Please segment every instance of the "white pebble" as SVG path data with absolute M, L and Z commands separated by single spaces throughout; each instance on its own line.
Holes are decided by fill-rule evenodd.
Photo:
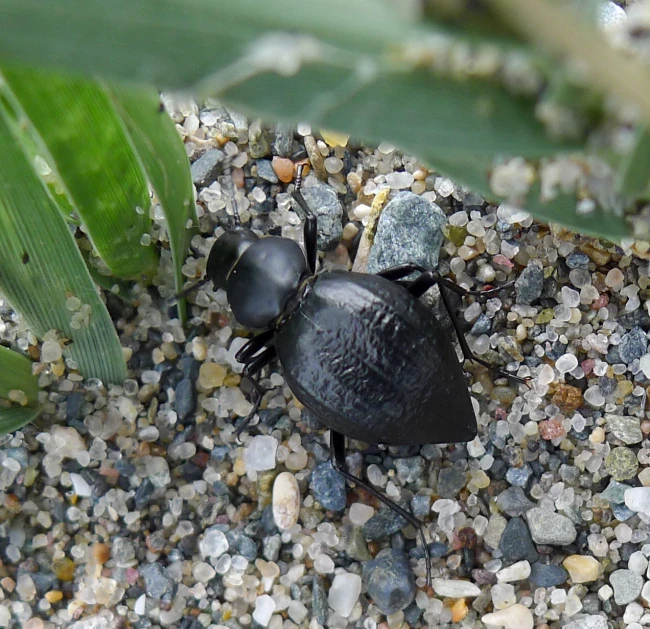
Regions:
M 537 377 L 540 385 L 548 385 L 552 383 L 554 379 L 555 375 L 553 368 L 549 364 L 544 364 L 541 368 L 539 372 Z
M 276 454 L 278 443 L 276 439 L 270 436 L 258 435 L 252 439 L 250 444 L 246 449 L 244 455 L 244 460 L 247 470 L 262 471 L 274 469 L 276 464 Z
M 561 373 L 566 373 L 571 371 L 578 366 L 578 360 L 575 355 L 570 353 L 566 353 L 558 358 L 555 364 L 556 369 Z
M 346 618 L 350 616 L 361 592 L 362 581 L 360 576 L 352 573 L 343 572 L 336 574 L 332 583 L 328 596 L 328 602 L 330 607 L 341 616 Z
M 254 620 L 261 625 L 265 627 L 267 626 L 276 607 L 275 601 L 268 594 L 264 594 L 256 598 L 255 605 L 255 609 L 252 615 Z
M 279 529 L 289 529 L 297 523 L 300 509 L 301 499 L 298 483 L 294 475 L 289 472 L 283 472 L 276 477 L 273 487 L 272 506 L 274 520 Z
M 404 189 L 409 188 L 413 184 L 414 178 L 413 174 L 403 171 L 393 172 L 386 175 L 386 181 L 391 189 Z
M 644 374 L 646 378 L 650 378 L 650 354 L 645 354 L 640 358 L 639 365 Z
M 650 516 L 650 487 L 634 487 L 626 490 L 624 495 L 625 505 L 634 512 L 641 513 Z
M 50 363 L 58 360 L 62 358 L 62 349 L 59 343 L 55 341 L 45 341 L 42 346 L 41 351 L 41 361 Z
M 534 621 L 531 611 L 523 605 L 519 604 L 515 604 L 511 606 L 483 616 L 481 620 L 485 624 L 490 626 L 503 627 L 506 629 L 533 629 Z
M 334 561 L 327 555 L 321 552 L 314 560 L 314 568 L 318 573 L 323 574 L 329 574 L 334 572 L 335 566 Z
M 352 524 L 356 526 L 362 526 L 371 518 L 372 518 L 375 512 L 374 508 L 366 504 L 357 502 L 352 504 L 349 511 L 349 516 Z
M 497 578 L 499 582 L 506 583 L 516 581 L 520 581 L 528 578 L 531 572 L 531 568 L 530 563 L 526 560 L 516 562 L 516 563 L 497 572 Z
M 90 497 L 92 494 L 92 489 L 86 480 L 79 474 L 75 473 L 71 473 L 70 476 L 75 494 L 80 497 Z
M 480 588 L 475 584 L 468 581 L 458 580 L 453 580 L 441 578 L 435 578 L 433 581 L 433 589 L 439 596 L 454 598 L 475 597 L 481 594 Z

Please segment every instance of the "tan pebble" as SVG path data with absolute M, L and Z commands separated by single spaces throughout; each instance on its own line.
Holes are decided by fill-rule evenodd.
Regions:
M 163 342 L 161 346 L 161 349 L 165 357 L 169 360 L 175 360 L 178 356 L 177 351 L 173 343 Z
M 133 352 L 132 348 L 128 347 L 122 347 L 122 352 L 124 360 L 128 363 L 128 361 L 132 358 Z
M 40 618 L 36 617 L 32 617 L 23 625 L 23 629 L 44 629 L 44 623 Z
M 239 385 L 241 381 L 241 375 L 234 373 L 228 373 L 224 379 L 223 385 L 230 387 Z
M 165 361 L 165 356 L 163 352 L 162 352 L 160 348 L 155 348 L 152 353 L 152 357 L 154 364 L 158 365 Z
M 330 147 L 334 147 L 338 146 L 345 147 L 347 144 L 350 136 L 339 132 L 331 131 L 321 130 L 321 135 L 323 139 Z
M 108 545 L 104 543 L 97 543 L 93 545 L 92 550 L 93 556 L 98 563 L 103 564 L 107 562 L 110 556 L 110 549 Z
M 605 439 L 605 431 L 603 427 L 599 426 L 592 431 L 589 437 L 589 441 L 593 443 L 603 443 Z
M 61 601 L 63 597 L 63 593 L 61 591 L 57 590 L 53 590 L 46 593 L 45 597 L 48 602 L 52 604 Z
M 272 166 L 274 171 L 280 180 L 285 183 L 289 183 L 293 180 L 294 170 L 294 165 L 291 159 L 274 156 L 272 160 Z
M 207 389 L 211 389 L 222 386 L 227 373 L 226 368 L 216 363 L 204 363 L 200 366 L 199 373 L 199 383 L 202 388 Z
M 10 593 L 14 591 L 16 584 L 16 583 L 13 579 L 9 577 L 5 577 L 0 581 L 0 585 L 2 586 L 5 591 L 10 592 Z
M 324 166 L 324 159 L 317 147 L 317 143 L 313 136 L 306 136 L 304 139 L 304 144 L 312 167 L 319 180 L 326 180 L 328 176 L 327 172 Z
M 600 567 L 599 563 L 594 557 L 578 555 L 570 555 L 563 561 L 563 565 L 569 573 L 572 581 L 576 584 L 592 582 L 598 579 Z
M 301 498 L 298 483 L 294 475 L 289 472 L 282 472 L 276 478 L 273 486 L 272 503 L 273 515 L 276 525 L 281 529 L 289 529 L 297 523 L 300 509 Z
M 52 365 L 51 368 L 52 373 L 56 376 L 63 376 L 65 372 L 65 366 L 63 362 L 59 362 Z
M 207 356 L 207 348 L 204 342 L 198 342 L 195 340 L 192 345 L 192 351 L 193 355 L 196 360 L 201 362 L 205 360 Z
M 462 621 L 465 617 L 469 611 L 468 607 L 464 598 L 460 598 L 453 604 L 451 608 L 452 616 L 452 622 L 455 623 Z
M 534 619 L 531 611 L 523 605 L 519 604 L 514 604 L 509 607 L 487 614 L 482 617 L 482 622 L 489 626 L 502 627 L 506 629 L 533 629 L 534 625 Z
M 243 459 L 244 458 L 238 458 L 235 462 L 233 469 L 234 473 L 238 475 L 239 476 L 243 476 L 246 472 L 246 465 Z

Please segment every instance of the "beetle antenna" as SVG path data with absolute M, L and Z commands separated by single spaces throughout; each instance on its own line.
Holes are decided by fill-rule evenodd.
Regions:
M 224 168 L 224 184 L 226 181 L 229 194 L 229 199 L 227 199 L 227 205 L 230 206 L 234 220 L 235 226 L 241 226 L 241 219 L 238 206 L 236 194 L 236 188 L 232 174 L 232 167 L 229 160 Z
M 303 173 L 305 168 L 305 164 L 299 164 L 297 170 L 296 178 L 295 183 L 295 190 L 297 193 L 301 189 L 303 181 Z

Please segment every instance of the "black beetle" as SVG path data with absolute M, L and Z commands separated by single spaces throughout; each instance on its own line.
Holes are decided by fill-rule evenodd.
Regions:
M 256 396 L 254 408 L 235 433 L 239 436 L 259 408 L 263 392 L 253 377 L 267 364 L 277 357 L 283 368 L 285 379 L 298 400 L 330 429 L 331 465 L 348 480 L 366 489 L 417 528 L 425 552 L 428 584 L 431 576 L 430 558 L 421 521 L 345 469 L 345 436 L 373 444 L 402 445 L 471 441 L 477 434 L 476 419 L 461 366 L 451 339 L 419 298 L 436 283 L 455 329 L 465 357 L 490 367 L 495 367 L 472 354 L 448 299 L 447 288 L 458 293 L 488 295 L 506 286 L 488 291 L 468 291 L 434 272 L 414 264 L 403 264 L 374 275 L 344 272 L 317 272 L 317 219 L 299 190 L 303 172 L 299 170 L 293 198 L 305 215 L 304 231 L 305 253 L 294 240 L 273 236 L 260 239 L 253 231 L 242 226 L 235 211 L 236 225 L 224 233 L 213 245 L 207 261 L 206 280 L 225 290 L 235 318 L 245 327 L 263 330 L 242 347 L 235 358 L 244 365 L 243 374 L 252 380 Z M 414 281 L 404 279 L 416 271 L 421 273 Z

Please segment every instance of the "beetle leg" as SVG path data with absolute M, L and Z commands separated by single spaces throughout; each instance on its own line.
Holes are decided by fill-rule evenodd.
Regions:
M 376 275 L 392 281 L 400 280 L 414 272 L 418 271 L 422 273 L 428 272 L 426 268 L 414 263 L 406 263 L 390 267 L 379 272 Z
M 362 488 L 382 502 L 388 507 L 403 518 L 417 530 L 425 555 L 427 577 L 427 585 L 431 586 L 431 559 L 429 549 L 424 532 L 424 524 L 417 518 L 393 501 L 362 480 L 347 471 L 345 460 L 345 435 L 330 429 L 330 458 L 332 467 L 348 481 L 353 483 Z
M 235 436 L 238 441 L 241 434 L 259 410 L 263 398 L 264 392 L 258 382 L 254 377 L 261 369 L 272 361 L 277 355 L 275 347 L 271 346 L 266 348 L 258 355 L 251 359 L 249 363 L 244 367 L 243 376 L 247 378 L 254 388 L 255 398 L 251 412 L 243 419 L 241 424 L 235 431 Z
M 501 286 L 486 290 L 465 289 L 449 279 L 441 276 L 434 272 L 429 270 L 422 266 L 414 263 L 404 263 L 380 271 L 376 275 L 395 282 L 404 278 L 414 272 L 420 272 L 423 274 L 429 274 L 438 278 L 438 283 L 444 284 L 448 288 L 463 297 L 470 295 L 480 297 L 489 297 L 513 286 L 515 281 L 509 282 Z
M 267 346 L 275 334 L 275 330 L 270 329 L 264 331 L 250 339 L 247 343 L 243 345 L 235 355 L 235 360 L 241 363 L 248 363 L 253 356 L 263 348 Z
M 304 233 L 304 241 L 307 260 L 311 274 L 315 274 L 318 250 L 317 241 L 317 216 L 309 207 L 300 191 L 297 189 L 292 193 L 292 197 L 305 214 Z
M 470 348 L 462 330 L 461 325 L 452 307 L 445 289 L 449 287 L 447 282 L 451 283 L 455 287 L 463 290 L 452 282 L 444 281 L 437 273 L 431 272 L 427 272 L 411 283 L 407 288 L 412 295 L 419 298 L 431 287 L 436 284 L 439 286 L 441 297 L 449 316 L 455 331 L 465 359 L 474 361 L 490 369 L 497 369 L 501 375 L 511 378 L 518 382 L 525 384 L 527 383 L 527 379 L 519 377 L 475 355 Z

